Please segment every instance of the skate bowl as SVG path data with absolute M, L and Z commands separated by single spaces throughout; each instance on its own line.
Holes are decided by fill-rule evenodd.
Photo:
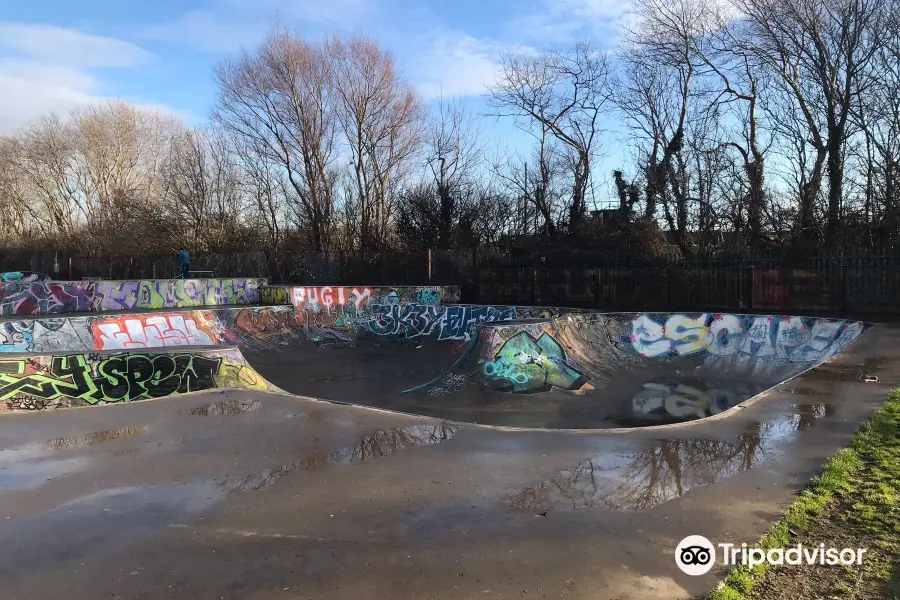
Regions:
M 186 297 L 183 282 L 128 282 L 130 309 L 112 312 L 94 300 L 83 305 L 82 312 L 20 314 L 0 321 L 0 410 L 17 411 L 114 404 L 215 389 L 241 389 L 274 392 L 464 422 L 507 427 L 563 429 L 606 429 L 676 424 L 721 415 L 765 391 L 843 352 L 867 330 L 866 322 L 808 317 L 709 313 L 609 313 L 559 308 L 452 304 L 458 297 L 458 288 L 418 287 L 270 287 L 254 282 L 254 294 L 235 294 L 233 284 L 213 279 L 191 288 L 206 290 Z M 91 282 L 94 298 L 124 282 Z M 12 285 L 49 286 L 47 281 Z M 35 303 L 37 310 L 58 305 Z

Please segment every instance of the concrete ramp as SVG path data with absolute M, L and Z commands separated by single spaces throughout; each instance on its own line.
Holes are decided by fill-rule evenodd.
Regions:
M 456 412 L 468 405 L 483 421 L 499 425 L 518 424 L 528 414 L 547 427 L 590 428 L 654 425 L 692 420 L 720 414 L 759 393 L 824 362 L 853 343 L 867 329 L 863 322 L 789 316 L 710 314 L 564 314 L 554 318 L 477 325 L 474 341 L 465 358 L 443 376 L 406 392 L 414 396 L 442 397 Z
M 863 322 L 793 316 L 715 314 L 614 314 L 551 308 L 440 304 L 442 290 L 369 288 L 287 288 L 264 294 L 272 306 L 223 306 L 136 313 L 93 313 L 78 315 L 51 315 L 0 322 L 0 352 L 15 353 L 0 361 L 0 399 L 9 411 L 131 401 L 214 388 L 277 390 L 324 399 L 461 421 L 510 426 L 564 428 L 607 428 L 680 422 L 719 414 L 751 397 L 830 358 L 852 344 L 867 329 Z

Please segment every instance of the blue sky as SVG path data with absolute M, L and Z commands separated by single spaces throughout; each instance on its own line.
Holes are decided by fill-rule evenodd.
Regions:
M 476 115 L 488 111 L 480 97 L 494 76 L 500 52 L 564 46 L 580 39 L 590 39 L 601 46 L 614 44 L 629 3 L 623 0 L 342 0 L 0 0 L 0 133 L 22 125 L 31 118 L 50 111 L 65 113 L 77 104 L 114 97 L 171 111 L 195 125 L 202 124 L 215 97 L 211 68 L 243 47 L 254 48 L 274 21 L 314 39 L 330 32 L 360 33 L 375 38 L 394 53 L 409 82 L 428 100 L 434 101 L 441 96 L 461 98 Z M 522 148 L 522 137 L 510 123 L 484 118 L 480 126 L 489 141 Z M 603 147 L 610 154 L 618 154 L 614 148 Z M 610 177 L 597 173 L 605 183 Z

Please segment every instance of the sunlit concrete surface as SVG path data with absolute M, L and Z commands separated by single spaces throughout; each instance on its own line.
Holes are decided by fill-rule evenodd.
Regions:
M 689 534 L 738 543 L 755 541 L 766 531 L 826 459 L 845 442 L 898 381 L 900 328 L 877 325 L 841 354 L 722 419 L 626 434 L 505 431 L 250 391 L 210 392 L 117 405 L 5 415 L 0 425 L 0 599 L 95 598 L 403 599 L 444 598 L 653 599 L 694 597 L 710 590 L 722 575 L 721 568 L 694 579 L 678 572 L 672 554 L 676 543 Z

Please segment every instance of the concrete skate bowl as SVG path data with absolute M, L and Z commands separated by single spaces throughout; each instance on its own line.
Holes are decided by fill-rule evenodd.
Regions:
M 261 288 L 257 298 L 273 306 L 250 306 L 248 296 L 207 297 L 202 303 L 157 293 L 152 311 L 22 316 L 0 322 L 1 351 L 13 352 L 0 358 L 0 400 L 8 411 L 128 402 L 215 388 L 232 388 L 279 392 L 465 422 L 514 427 L 588 429 L 671 424 L 718 415 L 773 386 L 823 362 L 851 345 L 867 329 L 863 322 L 802 317 L 719 314 L 606 314 L 546 308 L 442 304 L 457 297 L 458 291 L 438 288 Z M 157 291 L 169 284 L 149 283 Z

